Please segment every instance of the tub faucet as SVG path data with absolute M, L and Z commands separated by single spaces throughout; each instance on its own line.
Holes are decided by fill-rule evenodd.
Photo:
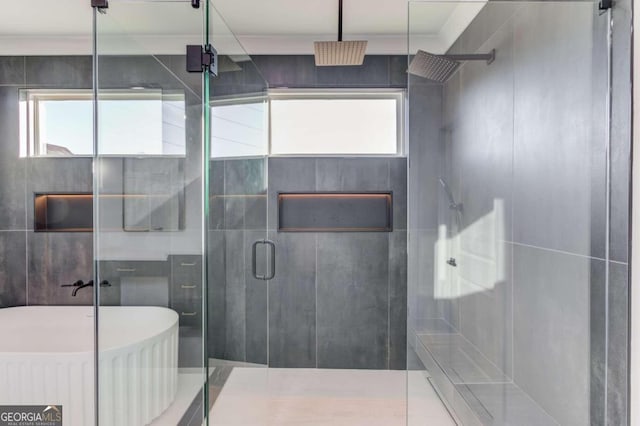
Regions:
M 64 287 L 74 287 L 72 294 L 73 297 L 75 297 L 80 289 L 87 287 L 93 286 L 94 285 L 94 281 L 92 280 L 86 283 L 85 284 L 82 280 L 78 280 L 72 284 L 64 285 L 61 286 Z M 110 287 L 111 285 L 107 280 L 103 280 L 100 284 L 101 287 Z

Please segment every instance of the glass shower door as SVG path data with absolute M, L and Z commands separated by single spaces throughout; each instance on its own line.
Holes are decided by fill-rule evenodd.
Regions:
M 607 292 L 614 276 L 608 272 L 618 267 L 609 261 L 609 221 L 609 36 L 610 12 L 601 12 L 593 2 L 417 2 L 409 2 L 410 137 L 409 292 L 408 340 L 423 372 L 409 375 L 409 424 L 422 424 L 426 400 L 413 391 L 412 382 L 429 380 L 461 424 L 558 424 L 567 425 L 606 424 L 607 342 Z M 449 75 L 434 76 L 430 54 L 486 55 L 442 60 L 451 66 Z M 429 15 L 446 12 L 456 17 L 430 38 Z M 441 111 L 424 119 L 422 111 Z
M 267 236 L 267 150 L 268 144 L 266 83 L 251 58 L 243 48 L 212 3 L 208 2 L 207 42 L 217 51 L 217 74 L 207 74 L 205 83 L 208 106 L 205 112 L 205 130 L 208 134 L 208 157 L 207 222 L 208 318 L 207 351 L 211 377 L 209 402 L 211 411 L 209 424 L 267 424 L 268 358 L 268 297 L 269 281 L 275 273 L 275 247 Z
M 201 424 L 204 420 L 206 369 L 204 354 L 206 322 L 205 300 L 203 178 L 204 174 L 202 121 L 203 117 L 203 75 L 186 72 L 186 44 L 203 44 L 205 15 L 203 9 L 193 9 L 188 2 L 113 1 L 107 9 L 95 14 L 96 26 L 95 84 L 97 125 L 94 148 L 94 244 L 97 296 L 98 421 L 100 425 L 134 425 Z

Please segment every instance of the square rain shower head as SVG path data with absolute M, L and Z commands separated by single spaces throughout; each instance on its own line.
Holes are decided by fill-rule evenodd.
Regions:
M 367 41 L 319 41 L 314 42 L 315 62 L 315 66 L 353 66 L 362 65 L 364 58 L 367 45 Z
M 415 75 L 442 83 L 446 82 L 453 73 L 457 70 L 461 63 L 461 62 L 439 55 L 435 55 L 421 50 L 418 50 L 411 62 L 408 69 L 408 73 Z

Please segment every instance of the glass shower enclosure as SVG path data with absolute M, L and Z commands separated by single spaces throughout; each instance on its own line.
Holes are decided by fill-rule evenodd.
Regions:
M 410 1 L 409 6 L 409 117 L 410 121 L 408 343 L 416 355 L 425 378 L 432 382 L 460 424 L 553 424 L 572 425 L 625 423 L 623 410 L 614 415 L 612 400 L 607 400 L 607 378 L 608 316 L 608 295 L 611 287 L 625 288 L 625 266 L 613 263 L 610 234 L 610 35 L 611 11 L 601 11 L 595 2 L 447 2 L 456 17 L 440 29 L 440 39 L 426 37 L 433 14 L 440 10 L 437 2 Z M 409 412 L 419 409 L 421 402 L 409 383 Z M 457 55 L 436 64 L 428 53 Z M 459 25 L 464 28 L 455 39 L 446 39 Z
M 94 242 L 97 291 L 97 419 L 101 425 L 145 424 L 153 419 L 158 424 L 202 424 L 229 371 L 215 361 L 215 357 L 266 365 L 266 279 L 273 268 L 267 264 L 266 221 L 266 158 L 265 97 L 266 83 L 214 7 L 208 1 L 193 9 L 188 2 L 110 1 L 107 9 L 95 11 L 95 64 L 96 128 L 94 174 L 95 223 Z M 215 66 L 199 72 L 187 72 L 186 45 L 213 46 L 217 53 Z M 225 314 L 237 319 L 238 313 L 225 311 L 224 301 L 229 298 L 246 299 L 246 321 L 225 320 Z M 122 348 L 112 339 L 116 335 L 146 342 Z M 253 326 L 258 340 L 233 346 Z M 164 27 L 167 37 L 157 37 L 157 27 Z M 236 161 L 228 159 L 234 151 L 241 159 Z M 213 371 L 210 390 L 208 378 Z
M 626 328 L 625 305 L 628 273 L 621 203 L 625 156 L 612 136 L 612 13 L 589 1 L 409 1 L 407 74 L 404 152 L 393 158 L 342 158 L 269 158 L 269 86 L 260 69 L 270 58 L 251 58 L 210 0 L 195 8 L 187 1 L 112 0 L 87 14 L 85 45 L 64 45 L 19 57 L 0 57 L 0 136 L 17 143 L 0 143 L 0 304 L 0 331 L 10 336 L 0 351 L 0 405 L 46 403 L 42 410 L 62 410 L 67 425 L 216 425 L 229 418 L 256 425 L 273 424 L 273 400 L 301 402 L 317 410 L 299 410 L 314 422 L 326 406 L 291 385 L 291 372 L 333 370 L 320 393 L 365 378 L 364 369 L 393 373 L 373 389 L 374 405 L 396 407 L 399 425 L 435 424 L 433 401 L 446 406 L 446 424 L 475 425 L 626 425 Z M 282 233 L 278 226 L 278 194 L 334 191 L 352 193 L 384 191 L 397 197 L 388 234 Z M 213 46 L 218 54 L 215 71 L 187 73 L 186 45 Z M 363 395 L 346 385 L 347 406 Z M 233 370 L 241 386 L 224 388 Z M 305 68 L 286 68 L 296 61 L 277 63 L 289 74 Z

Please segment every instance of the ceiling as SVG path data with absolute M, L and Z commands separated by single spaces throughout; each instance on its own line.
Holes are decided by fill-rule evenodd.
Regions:
M 312 54 L 314 40 L 335 40 L 337 36 L 337 0 L 212 0 L 211 25 L 213 43 L 220 53 L 237 54 Z M 436 2 L 408 2 L 404 0 L 344 0 L 343 31 L 345 40 L 365 39 L 369 41 L 367 54 L 407 54 L 407 30 L 411 29 L 410 48 L 413 52 L 418 48 L 443 54 L 452 44 L 485 4 L 484 0 L 463 3 L 450 1 Z M 188 2 L 160 0 L 155 1 L 111 0 L 106 15 L 98 15 L 98 49 L 106 53 L 183 53 L 185 44 L 201 44 L 203 29 L 203 8 L 194 11 Z M 91 52 L 92 11 L 89 5 L 90 0 L 14 0 L 4 1 L 0 8 L 0 55 L 49 54 L 87 54 Z

